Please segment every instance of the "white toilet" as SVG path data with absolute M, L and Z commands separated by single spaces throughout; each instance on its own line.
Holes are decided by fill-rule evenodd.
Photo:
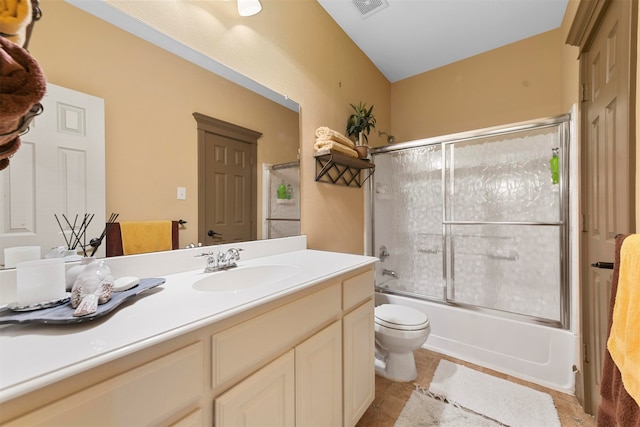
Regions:
M 428 317 L 422 312 L 413 308 L 396 304 L 384 304 L 375 307 L 374 322 L 376 349 L 375 366 L 376 374 L 395 381 L 408 382 L 416 379 L 417 373 L 413 351 L 419 348 L 426 342 L 431 330 Z

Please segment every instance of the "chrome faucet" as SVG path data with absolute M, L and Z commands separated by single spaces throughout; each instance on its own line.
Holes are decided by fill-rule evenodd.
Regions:
M 239 252 L 243 249 L 231 248 L 224 252 L 218 251 L 217 255 L 212 252 L 204 253 L 195 256 L 200 257 L 207 256 L 207 262 L 203 273 L 210 273 L 229 269 L 237 267 L 236 261 L 240 261 L 240 256 Z
M 239 252 L 243 249 L 233 248 L 229 248 L 226 252 L 218 254 L 218 269 L 227 269 L 237 267 L 236 261 L 240 261 L 240 256 Z
M 398 276 L 396 272 L 392 270 L 387 269 L 383 269 L 382 271 L 382 275 L 385 276 L 389 276 L 395 279 L 398 279 Z

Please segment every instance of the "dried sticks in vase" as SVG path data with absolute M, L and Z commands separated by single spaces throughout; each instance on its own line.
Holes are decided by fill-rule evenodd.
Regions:
M 79 245 L 82 248 L 83 254 L 86 258 L 87 255 L 86 250 L 86 235 L 87 229 L 95 214 L 84 214 L 82 221 L 78 226 L 79 216 L 76 214 L 73 224 L 69 220 L 65 214 L 61 215 L 71 233 L 68 237 L 60 220 L 56 214 L 54 214 L 63 236 L 68 249 L 76 252 Z M 77 231 L 75 230 L 77 225 Z
M 90 244 L 93 248 L 91 256 L 93 256 L 101 244 L 107 233 L 109 228 L 117 219 L 119 215 L 118 213 L 111 213 L 110 217 L 107 222 L 103 231 L 100 236 L 101 237 L 91 239 Z

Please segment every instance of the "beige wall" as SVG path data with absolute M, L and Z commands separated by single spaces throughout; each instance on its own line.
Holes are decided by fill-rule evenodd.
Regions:
M 392 84 L 391 94 L 392 104 L 391 129 L 398 141 L 408 141 L 433 136 L 443 135 L 562 114 L 569 111 L 562 103 L 561 76 L 563 44 L 560 30 L 554 30 L 450 64 Z

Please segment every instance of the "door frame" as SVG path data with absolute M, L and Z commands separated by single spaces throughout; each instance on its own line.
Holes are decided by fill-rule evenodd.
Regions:
M 194 112 L 193 115 L 197 123 L 198 194 L 198 242 L 207 242 L 206 211 L 206 188 L 205 183 L 206 179 L 205 144 L 206 134 L 210 133 L 237 140 L 245 143 L 257 145 L 262 133 L 227 122 L 200 113 Z M 257 236 L 257 170 L 256 159 L 252 159 L 253 167 L 253 172 L 251 182 L 251 203 L 250 212 L 252 212 L 253 225 L 251 232 L 251 240 L 256 240 Z
M 586 101 L 586 64 L 583 54 L 589 49 L 599 29 L 608 7 L 612 0 L 581 0 L 566 40 L 567 44 L 579 47 L 579 86 L 580 90 L 579 99 L 581 105 Z M 630 209 L 629 215 L 632 226 L 636 230 L 635 217 L 635 186 L 634 182 L 636 170 L 635 158 L 636 140 L 636 100 L 637 53 L 638 7 L 636 2 L 632 2 L 630 19 L 629 68 L 629 80 L 627 84 L 629 88 L 627 118 L 630 155 L 629 174 L 628 178 L 631 182 L 629 193 Z M 589 332 L 583 327 L 588 317 L 594 314 L 588 312 L 588 304 L 584 281 L 588 276 L 587 272 L 591 267 L 586 255 L 586 241 L 580 232 L 579 239 L 579 289 L 580 307 L 579 352 L 581 359 L 581 367 L 576 370 L 575 396 L 588 413 L 597 414 L 597 408 L 591 408 L 590 371 L 583 369 L 588 353 L 585 341 Z M 586 142 L 584 136 L 589 125 L 587 116 L 581 106 L 579 115 L 579 146 L 580 152 L 584 153 Z M 585 232 L 585 197 L 583 184 L 581 185 L 580 194 L 580 231 Z M 580 182 L 584 183 L 587 178 L 587 171 L 586 156 L 580 154 Z

